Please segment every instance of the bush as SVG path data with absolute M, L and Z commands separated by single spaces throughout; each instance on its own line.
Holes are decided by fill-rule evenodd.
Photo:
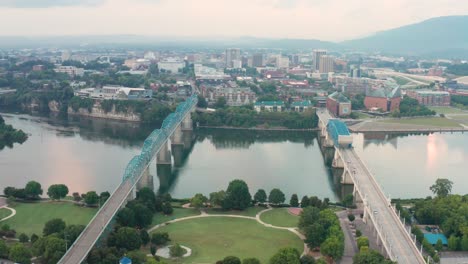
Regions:
M 185 251 L 179 244 L 176 244 L 171 247 L 170 248 L 170 256 L 173 257 L 182 257 L 184 255 Z M 239 263 L 240 264 L 240 260 Z
M 21 233 L 18 238 L 21 243 L 25 243 L 29 242 L 29 238 L 26 234 L 22 233 Z
M 350 222 L 353 222 L 355 219 L 355 215 L 351 214 L 348 214 L 348 218 Z

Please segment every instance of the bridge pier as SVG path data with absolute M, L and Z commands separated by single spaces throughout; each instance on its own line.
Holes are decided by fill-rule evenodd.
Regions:
M 187 114 L 185 118 L 183 120 L 181 124 L 183 132 L 184 131 L 189 131 L 193 130 L 193 122 L 191 118 L 191 114 Z
M 136 190 L 138 191 L 146 187 L 151 188 L 149 189 L 154 190 L 154 184 L 153 177 L 150 173 L 149 171 L 149 167 L 147 167 L 143 173 L 142 177 L 140 179 L 137 183 L 136 186 Z
M 341 179 L 341 183 L 344 184 L 354 184 L 354 182 L 353 181 L 350 173 L 351 173 L 346 167 L 343 171 L 343 173 Z
M 159 185 L 158 192 L 161 193 L 166 193 L 169 189 L 171 185 L 173 173 L 172 172 L 172 165 L 170 164 L 157 164 L 156 168 L 157 172 L 157 176 L 159 180 Z
M 193 141 L 194 137 L 193 132 L 193 130 L 185 130 L 183 133 L 183 140 L 184 150 L 187 150 L 191 148 Z
M 157 154 L 157 164 L 171 164 L 171 152 L 168 148 L 168 142 L 166 141 L 162 146 L 158 153 Z
M 183 138 L 182 140 L 183 135 L 181 125 L 178 125 L 175 130 L 171 136 L 171 145 L 179 145 L 183 144 Z
M 332 167 L 337 168 L 344 168 L 344 162 L 340 155 L 338 151 L 335 150 L 334 159 L 333 157 Z
M 172 154 L 174 158 L 174 165 L 175 167 L 179 167 L 182 165 L 183 161 L 183 155 L 184 145 L 182 144 L 176 144 L 172 145 Z

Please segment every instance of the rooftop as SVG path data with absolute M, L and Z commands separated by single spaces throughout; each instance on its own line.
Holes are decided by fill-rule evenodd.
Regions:
M 330 93 L 329 98 L 330 98 L 336 101 L 343 103 L 350 103 L 350 100 L 341 93 L 339 92 L 335 92 L 331 94 Z
M 350 133 L 346 124 L 338 119 L 329 119 L 328 124 L 329 127 L 333 127 L 339 135 L 350 135 Z
M 312 105 L 311 101 L 310 100 L 306 100 L 304 101 L 294 102 L 290 105 L 293 107 L 308 107 Z
M 401 97 L 401 91 L 400 86 L 396 85 L 396 86 L 391 82 L 386 82 L 384 87 L 380 87 L 372 89 L 369 89 L 366 94 L 366 96 L 372 97 L 389 98 L 396 98 Z
M 284 102 L 282 101 L 259 101 L 261 102 L 257 102 L 256 101 L 255 106 L 284 106 Z
M 443 245 L 447 245 L 448 243 L 447 239 L 444 234 L 436 234 L 430 233 L 426 233 L 425 232 L 424 237 L 430 244 L 435 245 L 439 239 L 441 240 Z

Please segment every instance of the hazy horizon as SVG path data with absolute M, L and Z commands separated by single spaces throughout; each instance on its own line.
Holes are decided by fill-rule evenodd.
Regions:
M 379 1 L 369 0 L 244 0 L 233 1 L 211 0 L 32 0 L 0 0 L 0 23 L 5 25 L 0 32 L 0 36 L 88 36 L 129 35 L 155 37 L 190 38 L 228 38 L 249 37 L 279 39 L 316 39 L 326 41 L 339 41 L 368 36 L 377 32 L 419 22 L 435 17 L 468 14 L 468 2 L 461 2 L 457 0 L 434 1 L 410 0 L 383 0 Z

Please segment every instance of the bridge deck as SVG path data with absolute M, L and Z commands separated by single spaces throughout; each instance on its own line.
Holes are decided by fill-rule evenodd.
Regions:
M 390 253 L 399 264 L 406 264 L 425 263 L 421 255 L 411 240 L 410 236 L 404 228 L 398 217 L 394 212 L 387 199 L 375 180 L 374 177 L 353 149 L 340 149 L 343 158 L 345 163 L 349 163 L 350 170 L 355 172 L 352 176 L 356 187 L 360 194 L 364 196 L 368 203 L 370 212 L 379 226 L 380 230 L 383 230 L 382 238 L 388 242 L 387 245 L 390 249 Z
M 132 189 L 133 185 L 129 179 L 120 185 L 101 209 L 90 222 L 81 235 L 75 242 L 72 247 L 68 250 L 59 263 L 68 264 L 80 264 L 87 256 L 87 255 L 103 232 L 108 223 L 110 222 L 121 206 Z

